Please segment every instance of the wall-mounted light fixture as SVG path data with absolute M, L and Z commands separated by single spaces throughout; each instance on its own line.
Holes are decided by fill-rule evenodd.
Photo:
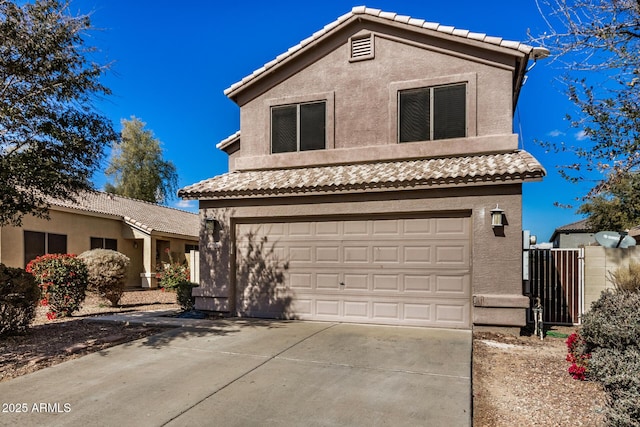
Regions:
M 490 211 L 491 213 L 491 221 L 492 227 L 496 228 L 497 227 L 503 227 L 504 225 L 503 220 L 504 210 L 500 209 L 497 203 L 496 208 L 495 208 Z
M 214 242 L 219 242 L 220 240 L 221 225 L 219 221 L 214 218 L 210 217 L 205 219 L 205 226 L 206 234 L 213 237 Z

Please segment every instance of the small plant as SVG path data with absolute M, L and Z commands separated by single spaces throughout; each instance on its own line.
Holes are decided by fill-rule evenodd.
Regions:
M 178 303 L 181 307 L 183 311 L 189 311 L 193 309 L 195 305 L 195 297 L 192 296 L 192 291 L 194 287 L 198 287 L 198 284 L 187 281 L 179 283 L 176 289 L 176 299 Z
M 35 316 L 35 311 L 40 298 L 40 291 L 33 276 L 22 269 L 6 267 L 4 264 L 0 264 L 0 336 L 24 333 Z
M 640 264 L 632 260 L 629 262 L 628 266 L 622 266 L 613 271 L 608 271 L 608 279 L 614 286 L 616 290 L 623 292 L 636 292 L 640 291 Z
M 26 271 L 33 274 L 41 290 L 43 298 L 42 305 L 46 305 L 50 308 L 47 317 L 51 320 L 58 317 L 69 316 L 80 308 L 80 304 L 84 301 L 88 280 L 87 268 L 83 261 L 71 254 L 47 254 L 32 260 L 27 266 Z
M 586 352 L 586 344 L 584 340 L 578 332 L 570 334 L 566 342 L 568 349 L 568 353 L 565 359 L 572 364 L 568 369 L 568 371 L 574 379 L 583 381 L 586 380 L 591 354 Z
M 190 273 L 188 265 L 174 262 L 171 256 L 169 249 L 165 250 L 169 257 L 170 263 L 165 265 L 161 271 L 159 284 L 163 289 L 176 292 L 176 298 L 178 303 L 184 311 L 192 310 L 196 299 L 192 297 L 192 289 L 198 285 L 190 282 Z
M 78 257 L 86 263 L 88 274 L 88 290 L 95 292 L 101 297 L 107 299 L 113 307 L 118 304 L 124 292 L 130 259 L 123 254 L 116 251 L 105 249 L 96 249 L 84 252 Z

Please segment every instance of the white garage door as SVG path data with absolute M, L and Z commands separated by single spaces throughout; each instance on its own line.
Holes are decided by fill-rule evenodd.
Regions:
M 470 328 L 470 217 L 433 217 L 429 218 L 374 219 L 339 221 L 289 222 L 261 224 L 238 224 L 236 230 L 237 252 L 237 308 L 240 315 L 256 317 L 294 317 L 300 319 L 463 328 Z

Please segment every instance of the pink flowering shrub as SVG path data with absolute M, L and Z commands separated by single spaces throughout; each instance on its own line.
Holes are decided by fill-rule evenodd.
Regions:
M 575 379 L 583 381 L 586 379 L 588 370 L 589 362 L 591 358 L 591 354 L 586 352 L 586 344 L 584 339 L 576 332 L 569 336 L 566 342 L 568 349 L 568 353 L 565 359 L 572 364 L 568 369 L 568 371 L 572 376 Z
M 50 321 L 58 317 L 70 316 L 75 311 L 79 310 L 81 304 L 84 300 L 88 281 L 87 268 L 83 261 L 70 254 L 47 254 L 34 259 L 27 265 L 26 271 L 34 275 L 42 294 L 41 304 L 49 307 L 47 317 Z

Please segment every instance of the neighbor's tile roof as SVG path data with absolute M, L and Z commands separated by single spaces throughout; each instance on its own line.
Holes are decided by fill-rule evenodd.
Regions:
M 51 205 L 84 211 L 117 216 L 122 218 L 125 222 L 149 233 L 154 231 L 193 237 L 197 239 L 199 235 L 199 218 L 197 214 L 138 200 L 102 192 L 84 192 L 77 197 L 76 202 L 55 199 L 49 200 Z
M 521 150 L 507 153 L 443 158 L 436 158 L 356 164 L 284 169 L 274 169 L 230 172 L 186 187 L 179 191 L 179 197 L 194 199 L 283 195 L 304 195 L 334 193 L 355 192 L 366 190 L 409 189 L 475 183 L 531 180 L 543 177 L 546 173 L 540 163 L 528 153 Z
M 232 85 L 223 92 L 228 95 L 289 58 L 309 44 L 333 31 L 343 23 L 353 17 L 360 17 L 367 16 L 384 19 L 393 22 L 404 24 L 412 28 L 419 28 L 434 31 L 438 33 L 459 37 L 519 51 L 528 55 L 535 50 L 543 57 L 548 55 L 548 51 L 515 41 L 506 40 L 500 37 L 490 36 L 483 33 L 477 33 L 437 23 L 411 17 L 364 6 L 358 6 L 324 27 L 277 57 L 241 80 Z
M 584 232 L 591 231 L 587 224 L 588 219 L 582 219 L 582 220 L 561 226 L 555 229 L 555 233 L 564 232 Z

